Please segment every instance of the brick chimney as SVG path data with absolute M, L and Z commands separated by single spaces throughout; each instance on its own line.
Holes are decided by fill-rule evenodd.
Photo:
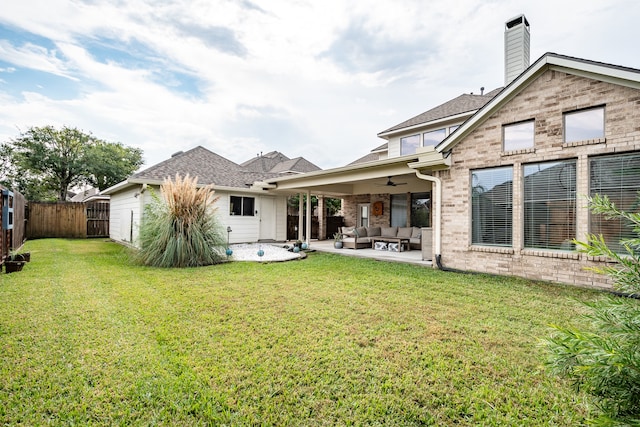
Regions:
M 526 18 L 523 14 L 508 20 L 505 24 L 504 44 L 505 54 L 505 87 L 530 66 L 530 27 Z

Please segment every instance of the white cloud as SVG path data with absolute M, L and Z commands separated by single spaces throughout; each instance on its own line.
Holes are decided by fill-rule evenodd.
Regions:
M 523 12 L 532 24 L 532 61 L 547 51 L 640 68 L 635 46 L 640 32 L 633 18 L 640 15 L 640 3 L 630 0 L 615 0 L 602 4 L 575 0 L 526 2 L 521 0 L 459 1 L 351 1 L 271 0 L 268 5 L 204 0 L 48 1 L 25 0 L 6 4 L 0 11 L 0 24 L 15 32 L 15 38 L 0 41 L 3 81 L 0 92 L 0 141 L 15 136 L 17 128 L 48 124 L 76 126 L 103 138 L 142 148 L 149 165 L 167 158 L 174 152 L 201 144 L 239 163 L 263 151 L 279 150 L 292 157 L 301 155 L 323 167 L 339 166 L 360 157 L 383 142 L 375 134 L 461 93 L 503 85 L 503 22 Z M 25 68 L 75 79 L 78 95 L 58 101 L 26 87 L 19 96 L 4 91 Z M 106 55 L 95 48 L 119 48 L 129 55 L 120 60 L 114 51 Z M 197 86 L 197 93 L 185 94 L 182 83 L 185 88 Z

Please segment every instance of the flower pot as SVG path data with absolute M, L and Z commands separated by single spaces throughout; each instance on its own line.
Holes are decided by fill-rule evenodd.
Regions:
M 334 242 L 334 248 L 338 249 L 342 249 L 343 247 L 343 242 L 341 241 L 338 241 Z
M 11 261 L 19 261 L 30 262 L 30 252 L 25 252 L 27 253 L 22 253 L 11 256 Z
M 5 261 L 5 267 L 6 273 L 10 273 L 14 272 L 21 271 L 25 263 L 24 261 Z

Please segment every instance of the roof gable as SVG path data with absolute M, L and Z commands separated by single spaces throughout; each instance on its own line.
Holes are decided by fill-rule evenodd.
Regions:
M 198 177 L 198 184 L 242 188 L 246 188 L 255 181 L 274 176 L 274 174 L 259 173 L 246 170 L 239 165 L 201 146 L 198 146 L 188 151 L 176 154 L 170 158 L 136 174 L 132 175 L 128 180 L 160 182 L 168 178 L 172 178 L 177 174 L 184 176 L 188 174 L 193 177 Z
M 551 53 L 546 53 L 506 87 L 497 94 L 466 121 L 453 133 L 442 141 L 435 149 L 439 152 L 448 151 L 467 136 L 482 123 L 488 119 L 492 114 L 510 101 L 543 73 L 547 70 L 552 69 L 589 78 L 640 89 L 640 70 L 631 68 L 614 65 Z

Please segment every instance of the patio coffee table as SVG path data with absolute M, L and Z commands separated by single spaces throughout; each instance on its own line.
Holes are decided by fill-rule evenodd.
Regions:
M 377 242 L 398 243 L 398 252 L 403 252 L 403 247 L 406 243 L 407 251 L 411 250 L 410 247 L 410 238 L 384 237 L 372 237 L 371 239 L 372 245 L 372 249 L 376 250 L 375 249 L 375 243 Z

